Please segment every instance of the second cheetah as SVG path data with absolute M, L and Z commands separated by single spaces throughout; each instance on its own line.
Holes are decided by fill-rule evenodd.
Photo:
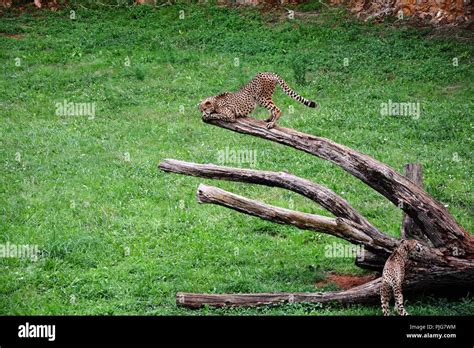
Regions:
M 411 253 L 416 252 L 422 252 L 422 245 L 415 240 L 403 240 L 387 260 L 384 267 L 382 275 L 382 281 L 380 293 L 381 297 L 381 303 L 383 314 L 386 316 L 390 314 L 389 307 L 389 302 L 393 291 L 396 306 L 395 307 L 399 315 L 405 316 L 408 315 L 404 307 L 402 289 L 402 285 L 405 275 L 405 270 L 406 264 Z

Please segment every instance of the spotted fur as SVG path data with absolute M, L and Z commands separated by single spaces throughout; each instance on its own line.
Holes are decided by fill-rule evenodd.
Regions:
M 234 122 L 236 118 L 248 116 L 258 105 L 265 107 L 270 113 L 270 117 L 265 120 L 267 123 L 266 128 L 272 128 L 281 115 L 281 110 L 273 103 L 272 96 L 277 82 L 284 92 L 292 98 L 305 105 L 312 108 L 318 107 L 316 103 L 299 95 L 290 88 L 283 79 L 276 74 L 269 72 L 264 73 L 259 73 L 247 84 L 238 91 L 233 93 L 225 92 L 215 96 L 209 97 L 201 102 L 199 108 L 203 115 L 203 120 L 216 119 L 220 119 L 231 122 Z
M 410 255 L 414 252 L 421 252 L 422 248 L 421 244 L 415 240 L 403 240 L 387 260 L 384 267 L 382 275 L 382 282 L 380 291 L 382 312 L 386 316 L 390 314 L 389 303 L 393 292 L 395 303 L 395 307 L 398 314 L 404 316 L 408 315 L 404 307 L 402 289 L 402 284 L 404 280 L 406 263 L 407 263 Z

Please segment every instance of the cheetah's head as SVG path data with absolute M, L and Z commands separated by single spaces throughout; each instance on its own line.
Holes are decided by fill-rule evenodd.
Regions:
M 419 253 L 423 250 L 423 246 L 418 241 L 411 239 L 406 239 L 401 242 L 401 244 L 407 252 L 407 253 L 414 252 Z
M 211 97 L 209 97 L 203 100 L 199 105 L 199 109 L 201 113 L 209 115 L 210 114 L 215 112 L 216 104 L 215 96 Z

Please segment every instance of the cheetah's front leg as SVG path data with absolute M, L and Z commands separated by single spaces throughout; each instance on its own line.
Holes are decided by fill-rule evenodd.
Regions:
M 233 112 L 226 110 L 224 110 L 219 113 L 213 113 L 207 114 L 209 113 L 203 113 L 202 118 L 202 120 L 206 121 L 209 120 L 221 120 L 229 122 L 235 122 L 235 116 Z

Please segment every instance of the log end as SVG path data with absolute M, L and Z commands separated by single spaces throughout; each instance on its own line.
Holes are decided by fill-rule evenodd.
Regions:
M 158 169 L 159 169 L 166 172 L 175 172 L 177 171 L 172 169 L 176 167 L 176 163 L 178 163 L 183 162 L 173 159 L 165 159 L 158 164 Z M 183 163 L 185 163 L 184 161 Z
M 202 204 L 210 202 L 206 194 L 207 189 L 208 191 L 209 186 L 204 184 L 200 184 L 198 187 L 196 194 L 196 196 L 198 203 Z

